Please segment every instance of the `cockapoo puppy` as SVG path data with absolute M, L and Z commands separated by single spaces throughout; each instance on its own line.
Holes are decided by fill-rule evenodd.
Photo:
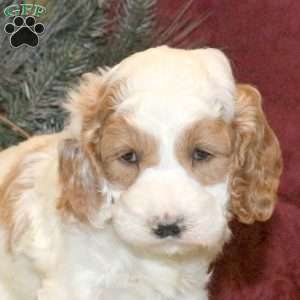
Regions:
M 69 123 L 61 133 L 37 137 L 0 153 L 0 300 L 205 300 L 210 298 L 206 287 L 211 275 L 210 266 L 230 238 L 229 220 L 234 217 L 247 224 L 269 219 L 274 208 L 281 169 L 281 155 L 278 142 L 263 113 L 260 94 L 254 87 L 235 83 L 228 60 L 222 52 L 216 49 L 181 50 L 162 46 L 134 54 L 112 68 L 84 75 L 78 87 L 70 92 L 66 106 L 70 113 Z

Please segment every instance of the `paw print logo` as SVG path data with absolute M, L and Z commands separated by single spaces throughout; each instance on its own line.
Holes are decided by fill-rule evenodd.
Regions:
M 24 21 L 24 17 L 18 16 L 14 18 L 13 23 L 7 23 L 4 28 L 4 31 L 9 34 L 11 34 L 10 38 L 10 42 L 12 47 L 16 48 L 22 45 L 27 45 L 33 47 L 37 46 L 39 42 L 39 36 L 44 32 L 45 28 L 42 23 L 36 23 L 34 16 L 28 16 Z

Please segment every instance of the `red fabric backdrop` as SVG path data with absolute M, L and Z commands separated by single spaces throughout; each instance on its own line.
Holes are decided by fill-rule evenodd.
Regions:
M 284 169 L 279 194 L 280 199 L 275 214 L 269 222 L 252 226 L 247 226 L 236 223 L 232 225 L 234 237 L 231 244 L 227 246 L 215 268 L 215 272 L 211 288 L 212 300 L 300 300 L 300 93 L 298 89 L 300 84 L 300 0 L 194 0 L 189 12 L 194 19 L 201 18 L 208 10 L 211 14 L 206 21 L 191 35 L 191 42 L 203 42 L 208 46 L 221 48 L 230 58 L 235 76 L 239 82 L 250 83 L 256 86 L 261 92 L 264 98 L 264 109 L 271 125 L 278 137 L 282 148 L 284 161 Z M 160 13 L 164 21 L 172 20 L 175 11 L 187 1 L 173 0 L 160 1 Z

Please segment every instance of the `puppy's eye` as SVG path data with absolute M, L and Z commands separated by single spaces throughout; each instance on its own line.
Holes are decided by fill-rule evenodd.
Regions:
M 211 154 L 205 151 L 198 148 L 195 148 L 192 154 L 192 159 L 195 161 L 204 161 L 209 159 L 213 156 Z
M 136 164 L 138 161 L 137 154 L 133 151 L 129 151 L 131 152 L 128 152 L 122 155 L 120 158 L 122 161 L 132 164 Z

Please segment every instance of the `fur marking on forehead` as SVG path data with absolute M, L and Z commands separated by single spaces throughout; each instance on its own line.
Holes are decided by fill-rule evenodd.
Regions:
M 216 106 L 219 107 L 220 113 L 218 116 L 228 120 L 232 119 L 234 108 L 234 81 L 229 63 L 223 53 L 215 49 L 185 50 L 177 49 L 173 49 L 166 47 L 157 47 L 130 56 L 113 69 L 113 78 L 118 79 L 126 80 L 127 90 L 127 96 L 124 102 L 130 101 L 135 106 L 139 105 L 138 100 L 142 102 L 149 98 L 151 105 L 163 105 L 163 103 L 169 103 L 168 99 L 172 94 L 177 95 L 181 95 L 180 100 L 181 109 L 185 109 L 188 105 L 195 105 L 187 101 L 192 98 L 203 103 L 209 111 Z M 143 98 L 144 93 L 154 96 Z M 172 98 L 171 106 L 175 104 Z

